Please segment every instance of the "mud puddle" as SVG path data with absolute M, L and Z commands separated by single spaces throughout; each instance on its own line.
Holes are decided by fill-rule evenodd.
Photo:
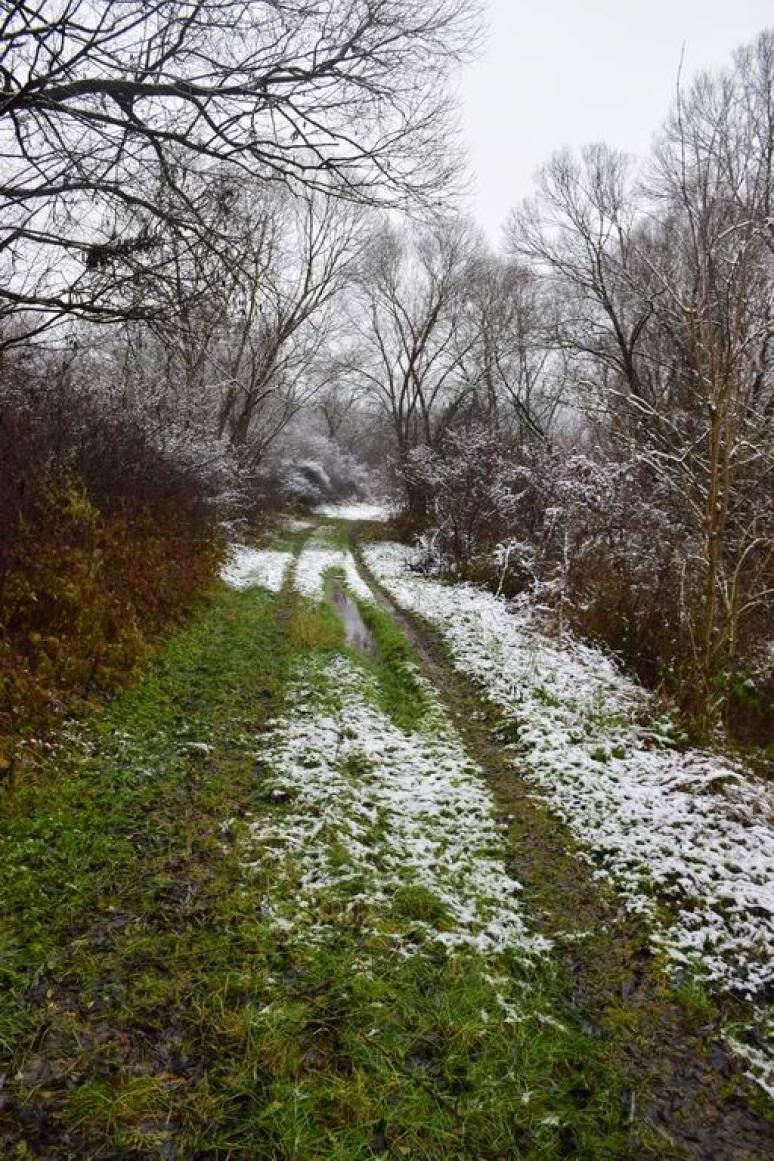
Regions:
M 336 578 L 332 578 L 329 583 L 329 592 L 332 605 L 340 619 L 344 628 L 346 644 L 369 659 L 375 658 L 377 654 L 376 644 L 370 631 L 363 620 L 357 605 L 344 587 L 342 581 Z

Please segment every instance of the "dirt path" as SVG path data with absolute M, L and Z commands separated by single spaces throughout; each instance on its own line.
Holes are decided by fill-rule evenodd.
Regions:
M 242 549 L 225 572 L 229 583 L 157 659 L 147 675 L 103 713 L 81 723 L 40 766 L 39 778 L 4 802 L 5 836 L 0 855 L 3 997 L 0 1001 L 0 1153 L 10 1158 L 307 1161 L 357 1161 L 376 1156 L 417 1161 L 507 1161 L 569 1157 L 626 1161 L 642 1158 L 755 1159 L 771 1156 L 773 1139 L 762 1101 L 720 1045 L 717 1013 L 702 997 L 672 993 L 641 929 L 577 859 L 571 837 L 515 773 L 496 734 L 501 724 L 472 686 L 455 672 L 434 633 L 396 608 L 349 552 L 356 529 L 337 523 L 287 532 L 266 550 Z

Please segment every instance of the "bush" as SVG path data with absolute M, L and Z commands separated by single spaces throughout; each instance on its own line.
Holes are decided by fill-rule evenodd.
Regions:
M 703 598 L 702 547 L 683 496 L 643 455 L 617 461 L 538 445 L 519 445 L 492 430 L 476 429 L 449 437 L 439 450 L 415 452 L 408 469 L 410 486 L 423 488 L 429 498 L 429 517 L 420 537 L 451 574 L 484 582 L 508 596 L 526 592 L 561 625 L 566 625 L 614 651 L 646 684 L 666 692 L 683 710 L 688 724 L 696 714 L 698 681 L 692 627 L 700 622 Z M 766 607 L 762 605 L 738 621 L 733 654 L 717 672 L 717 694 L 728 730 L 742 740 L 768 744 L 774 741 L 771 657 L 750 676 L 751 660 L 758 655 L 768 628 Z
M 194 529 L 172 512 L 101 514 L 87 498 L 84 490 L 72 483 L 61 492 L 51 491 L 34 527 L 23 530 L 16 542 L 13 565 L 0 577 L 0 769 L 8 770 L 20 753 L 19 742 L 31 734 L 45 733 L 56 721 L 121 686 L 146 654 L 149 643 L 184 611 L 212 577 L 218 558 L 209 535 Z
M 214 574 L 217 557 L 209 495 L 201 477 L 175 455 L 166 455 L 135 414 L 120 423 L 115 400 L 95 389 L 81 391 L 71 365 L 58 359 L 40 362 L 18 359 L 4 364 L 0 381 L 0 772 L 12 769 L 25 751 L 22 740 L 45 731 L 63 716 L 120 686 L 144 656 L 151 641 L 186 608 Z

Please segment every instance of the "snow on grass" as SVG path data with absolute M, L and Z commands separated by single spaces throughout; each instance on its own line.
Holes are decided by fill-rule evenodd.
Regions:
M 726 1036 L 727 1042 L 734 1053 L 740 1057 L 747 1065 L 747 1077 L 759 1085 L 773 1101 L 774 1099 L 774 1054 L 731 1036 Z M 774 1026 L 769 1020 L 768 1027 L 762 1032 L 770 1045 L 774 1036 Z
M 740 769 L 717 756 L 696 750 L 681 753 L 664 747 L 635 721 L 646 702 L 643 692 L 597 650 L 574 641 L 562 643 L 549 638 L 528 612 L 472 585 L 446 585 L 410 572 L 413 551 L 398 545 L 378 544 L 366 547 L 364 559 L 399 604 L 436 624 L 449 646 L 456 666 L 478 682 L 503 714 L 515 763 L 538 787 L 599 866 L 598 875 L 612 879 L 632 910 L 646 914 L 654 924 L 654 938 L 676 965 L 687 965 L 706 979 L 752 1000 L 764 995 L 774 982 L 774 836 L 771 795 Z M 668 902 L 673 916 L 664 921 L 656 903 Z
M 503 844 L 486 786 L 434 700 L 422 729 L 408 736 L 376 707 L 370 678 L 342 656 L 325 665 L 310 663 L 292 687 L 289 711 L 268 736 L 258 759 L 271 771 L 266 793 L 278 806 L 251 824 L 245 848 L 246 863 L 267 874 L 270 914 L 277 927 L 302 939 L 323 941 L 355 915 L 370 933 L 388 939 L 403 955 L 411 955 L 430 942 L 450 949 L 467 948 L 488 957 L 514 947 L 531 956 L 547 948 L 546 941 L 527 932 L 519 901 L 520 885 L 506 872 L 499 853 Z
M 242 589 L 253 587 L 261 587 L 278 593 L 282 587 L 286 571 L 292 559 L 292 553 L 265 549 L 260 550 L 238 545 L 232 547 L 229 558 L 221 570 L 221 578 L 233 588 Z
M 315 600 L 323 599 L 326 574 L 333 570 L 341 570 L 344 574 L 346 584 L 354 595 L 366 600 L 371 600 L 373 596 L 369 587 L 361 578 L 351 552 L 324 545 L 315 539 L 303 549 L 296 563 L 295 578 L 295 586 L 302 595 Z
M 385 522 L 395 515 L 395 508 L 388 504 L 373 504 L 355 503 L 353 504 L 331 504 L 321 505 L 315 508 L 315 514 L 327 518 L 354 521 Z

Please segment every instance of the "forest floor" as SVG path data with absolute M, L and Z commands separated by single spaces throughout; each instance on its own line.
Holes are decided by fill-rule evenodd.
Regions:
M 418 576 L 401 546 L 362 542 L 356 520 L 288 523 L 269 547 L 234 551 L 217 591 L 159 653 L 149 670 L 105 709 L 73 725 L 40 759 L 35 776 L 4 791 L 0 873 L 0 1156 L 11 1158 L 362 1160 L 369 1157 L 420 1159 L 643 1158 L 761 1159 L 774 1153 L 765 992 L 771 985 L 771 831 L 767 793 L 731 764 L 673 746 L 667 724 L 648 723 L 638 693 L 594 650 L 550 641 L 536 624 L 487 593 Z

